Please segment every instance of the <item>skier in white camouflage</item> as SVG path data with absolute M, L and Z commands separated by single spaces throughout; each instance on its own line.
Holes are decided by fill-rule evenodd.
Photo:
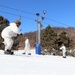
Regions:
M 5 48 L 4 53 L 7 54 L 12 54 L 10 55 L 14 54 L 13 50 L 10 49 L 12 48 L 14 41 L 13 42 L 14 39 L 13 38 L 18 36 L 16 35 L 22 35 L 21 31 L 19 29 L 20 24 L 21 26 L 21 22 L 18 20 L 17 20 L 12 23 L 10 23 L 10 25 L 2 30 L 2 31 L 1 35 L 4 40 L 3 42 L 5 46 Z
M 62 44 L 62 47 L 61 45 L 60 50 L 62 50 L 63 54 L 63 58 L 66 58 L 66 48 L 64 44 Z
M 25 37 L 25 42 L 24 53 L 23 54 L 31 55 L 30 47 L 30 43 L 28 37 Z

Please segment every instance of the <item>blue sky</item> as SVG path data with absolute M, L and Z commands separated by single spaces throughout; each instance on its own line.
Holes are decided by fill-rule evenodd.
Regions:
M 45 28 L 49 25 L 51 25 L 53 27 L 75 27 L 75 0 L 1 0 L 0 3 L 0 15 L 4 17 L 5 18 L 6 18 L 11 22 L 12 22 L 17 19 L 20 17 L 18 16 L 22 16 L 21 19 L 22 25 L 21 23 L 20 29 L 22 29 L 22 33 L 32 32 L 37 30 L 37 25 L 35 21 L 36 19 L 36 13 L 40 13 L 40 16 L 44 15 L 43 14 L 43 10 L 45 10 L 48 12 L 45 14 L 45 18 L 44 21 L 42 21 L 43 28 Z M 39 18 L 40 20 L 40 17 Z

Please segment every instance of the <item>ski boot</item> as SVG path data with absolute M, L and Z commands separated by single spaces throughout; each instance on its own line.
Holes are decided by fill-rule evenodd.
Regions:
M 31 53 L 28 53 L 28 55 L 31 55 Z
M 6 50 L 5 52 L 4 50 L 4 54 L 13 55 L 14 53 L 14 52 L 10 50 Z
M 25 52 L 21 54 L 27 54 Z

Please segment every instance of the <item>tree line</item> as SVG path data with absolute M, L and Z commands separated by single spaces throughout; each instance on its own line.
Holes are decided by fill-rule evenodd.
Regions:
M 49 24 L 45 29 L 41 30 L 41 48 L 42 50 L 46 49 L 51 52 L 52 50 L 53 49 L 58 50 L 62 43 L 64 43 L 68 50 L 73 48 L 74 46 L 74 41 L 72 39 L 72 37 L 71 39 L 68 35 L 67 37 L 67 32 L 66 31 L 62 31 L 59 35 L 54 29 L 55 28 L 52 28 Z M 17 38 L 16 38 L 14 42 L 15 42 L 13 48 L 11 49 L 19 49 L 17 48 L 22 47 L 23 49 L 24 45 L 24 37 L 27 36 L 29 37 L 31 46 L 34 46 L 36 43 L 36 32 L 31 32 L 23 34 L 23 36 L 21 36 Z M 2 30 L 7 26 L 9 26 L 9 22 L 10 24 L 9 20 L 1 16 L 0 17 L 0 33 L 1 35 Z M 2 42 L 3 42 L 3 40 L 1 36 L 0 34 L 0 48 L 0 49 L 4 49 L 4 46 Z

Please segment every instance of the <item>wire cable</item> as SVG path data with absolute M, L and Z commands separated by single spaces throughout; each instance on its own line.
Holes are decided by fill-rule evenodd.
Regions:
M 7 12 L 1 11 L 0 12 L 12 15 L 16 16 L 20 16 L 19 15 Z M 25 17 L 26 16 L 21 16 L 21 17 L 29 19 L 34 20 L 33 18 Z
M 21 10 L 9 7 L 8 6 L 0 5 L 2 7 L 8 8 L 14 10 L 23 12 L 29 14 L 34 15 L 36 14 L 31 13 Z
M 2 7 L 7 8 L 18 11 L 22 12 L 33 15 L 37 15 L 35 14 L 21 10 L 9 7 L 8 6 L 0 5 Z M 70 25 L 68 25 L 58 21 L 51 19 L 47 17 L 45 17 L 45 19 L 50 20 L 57 23 L 68 26 L 72 26 Z M 2 11 L 0 11 L 1 12 L 9 14 L 16 16 L 20 16 L 15 14 L 14 14 Z M 20 14 L 21 17 L 29 19 L 34 20 L 34 19 L 27 17 L 21 16 Z M 40 15 L 40 17 L 41 17 L 41 16 Z M 46 22 L 45 21 L 45 23 L 46 23 Z M 48 23 L 47 22 L 47 24 L 48 24 Z

